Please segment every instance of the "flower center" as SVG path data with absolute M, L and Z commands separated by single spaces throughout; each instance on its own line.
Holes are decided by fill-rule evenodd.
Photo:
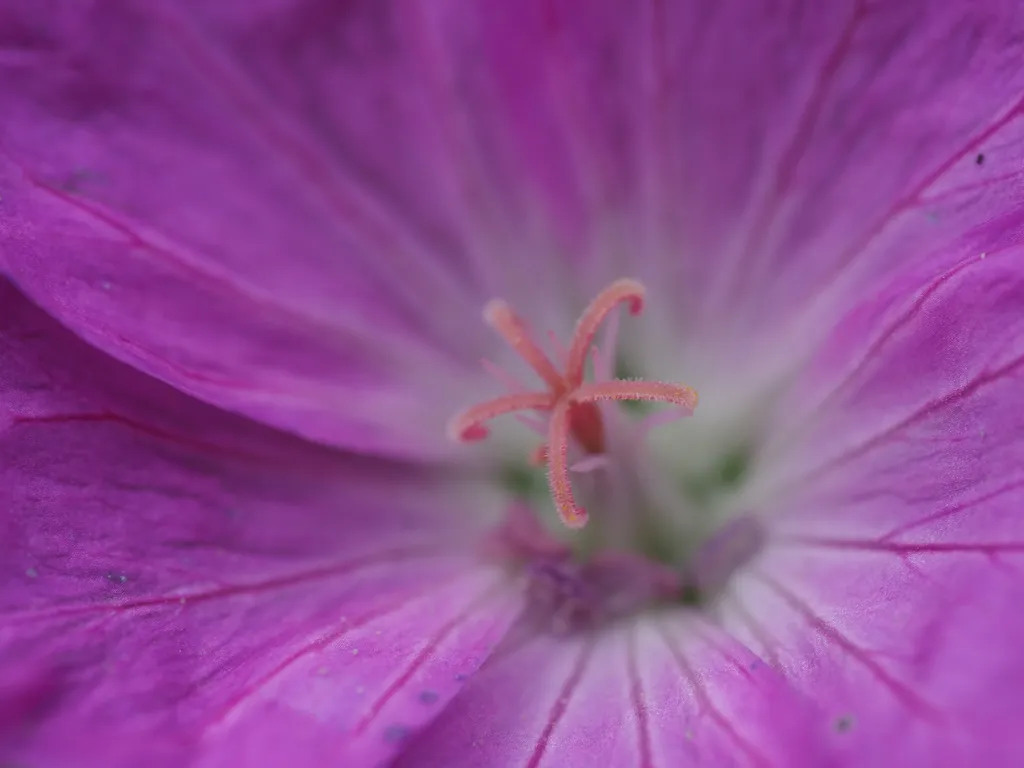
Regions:
M 664 477 L 648 452 L 647 438 L 650 429 L 694 412 L 698 394 L 686 385 L 613 377 L 619 308 L 625 305 L 634 316 L 642 313 L 645 288 L 635 280 L 619 279 L 599 294 L 584 311 L 566 348 L 551 334 L 549 357 L 530 328 L 503 300 L 492 300 L 485 309 L 484 318 L 544 382 L 544 390 L 531 389 L 486 359 L 483 366 L 505 385 L 509 394 L 469 407 L 450 420 L 447 433 L 454 441 L 484 440 L 490 419 L 511 414 L 541 435 L 543 441 L 526 460 L 516 464 L 506 482 L 516 499 L 502 525 L 485 547 L 490 555 L 513 564 L 526 581 L 530 608 L 550 630 L 559 633 L 590 628 L 662 603 L 714 601 L 737 568 L 760 550 L 761 528 L 751 517 L 715 514 L 712 489 L 686 496 L 675 477 Z M 562 523 L 574 534 L 562 536 L 542 524 L 532 508 L 538 489 L 543 496 L 543 480 L 527 464 L 547 467 L 547 489 Z M 630 419 L 611 403 L 667 404 L 672 407 Z M 591 516 L 576 499 L 579 495 L 594 512 Z M 600 329 L 605 328 L 601 349 L 595 341 Z
M 583 471 L 600 463 L 606 448 L 605 426 L 597 403 L 603 401 L 636 401 L 661 402 L 673 405 L 684 415 L 690 415 L 697 404 L 697 393 L 689 387 L 660 382 L 610 379 L 614 341 L 604 355 L 595 345 L 595 338 L 604 321 L 622 304 L 628 304 L 632 315 L 642 312 L 645 292 L 640 282 L 620 278 L 596 297 L 581 315 L 567 351 L 562 355 L 564 371 L 560 373 L 535 339 L 527 324 L 502 300 L 492 300 L 485 309 L 484 318 L 526 362 L 546 385 L 546 391 L 528 391 L 512 378 L 488 361 L 484 363 L 510 386 L 509 394 L 473 406 L 456 415 L 449 423 L 448 434 L 453 440 L 466 441 L 483 440 L 488 434 L 486 422 L 501 415 L 531 412 L 547 417 L 546 425 L 526 420 L 546 436 L 546 443 L 539 446 L 533 457 L 535 463 L 547 463 L 549 488 L 562 522 L 569 528 L 582 528 L 588 520 L 587 511 L 577 503 L 570 481 L 570 447 L 586 457 L 574 467 Z M 585 381 L 587 357 L 593 358 L 594 382 Z

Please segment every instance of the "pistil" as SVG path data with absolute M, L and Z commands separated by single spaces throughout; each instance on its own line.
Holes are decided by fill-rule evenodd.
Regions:
M 606 318 L 623 304 L 627 304 L 632 315 L 638 315 L 644 307 L 645 289 L 637 280 L 621 279 L 614 282 L 594 299 L 580 317 L 565 355 L 564 372 L 560 372 L 534 338 L 530 327 L 501 299 L 491 300 L 484 309 L 484 318 L 526 362 L 546 385 L 546 391 L 517 391 L 473 406 L 456 415 L 448 424 L 449 437 L 462 442 L 484 439 L 489 433 L 485 423 L 499 416 L 527 411 L 547 416 L 546 443 L 533 452 L 532 461 L 547 464 L 549 488 L 561 521 L 570 528 L 579 528 L 587 523 L 587 512 L 576 502 L 570 482 L 569 446 L 571 442 L 589 456 L 602 456 L 605 452 L 605 429 L 598 402 L 630 400 L 668 403 L 689 416 L 697 404 L 697 393 L 689 387 L 661 382 L 612 379 L 592 382 L 585 382 L 587 356 L 596 352 L 595 338 Z M 609 360 L 614 350 L 605 350 Z

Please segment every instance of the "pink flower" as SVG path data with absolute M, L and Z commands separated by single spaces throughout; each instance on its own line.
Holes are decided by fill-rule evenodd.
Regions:
M 0 461 L 0 763 L 27 766 L 217 768 L 360 766 L 1014 766 L 1023 763 L 1024 606 L 1023 211 L 1024 11 L 1016 2 L 653 0 L 166 0 L 0 0 Z M 652 412 L 616 404 L 628 396 L 669 402 Z M 523 405 L 530 430 L 498 416 Z

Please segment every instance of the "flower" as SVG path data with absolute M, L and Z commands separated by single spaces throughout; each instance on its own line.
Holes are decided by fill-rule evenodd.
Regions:
M 156 2 L 9 2 L 0 3 L 0 586 L 0 763 L 31 766 L 516 765 L 1018 765 L 1024 756 L 1016 731 L 1023 682 L 1021 460 L 1020 364 L 1024 298 L 1019 202 L 1024 11 L 1009 2 L 717 2 L 636 0 Z M 480 437 L 477 402 L 509 403 L 503 386 L 535 393 L 527 419 L 544 437 L 497 422 L 488 441 L 466 446 L 445 437 Z M 646 412 L 597 401 L 616 377 L 615 394 L 668 393 L 680 408 Z M 608 321 L 596 364 L 579 366 L 592 347 L 594 318 Z M 563 525 L 535 461 L 549 466 Z M 570 343 L 564 367 L 544 331 Z M 635 310 L 646 310 L 617 327 L 621 298 Z

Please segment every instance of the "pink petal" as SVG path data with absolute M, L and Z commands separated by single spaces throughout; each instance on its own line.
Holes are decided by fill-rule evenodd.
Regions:
M 1014 244 L 962 262 L 926 282 L 908 277 L 861 306 L 842 323 L 794 393 L 776 449 L 786 457 L 769 470 L 773 483 L 760 489 L 772 546 L 737 596 L 747 610 L 734 604 L 727 625 L 760 652 L 773 655 L 794 686 L 829 706 L 837 726 L 833 745 L 848 765 L 1018 765 L 1024 758 L 1017 714 L 1024 706 L 1024 618 L 1024 516 L 1024 412 L 1019 405 L 1024 379 L 1024 248 Z
M 370 163 L 366 142 L 379 143 L 369 120 L 406 123 L 423 118 L 366 111 L 377 86 L 400 92 L 403 112 L 414 109 L 421 89 L 405 87 L 410 64 L 399 59 L 379 11 L 302 3 L 158 3 L 47 6 L 8 2 L 0 13 L 0 110 L 5 116 L 0 134 L 0 264 L 24 290 L 82 336 L 118 357 L 202 399 L 324 442 L 358 449 L 415 455 L 444 448 L 443 420 L 462 403 L 445 399 L 451 376 L 465 376 L 487 336 L 478 314 L 486 296 L 473 284 L 456 231 L 422 202 L 439 198 L 415 157 L 437 164 L 436 155 L 403 153 L 393 169 L 414 174 L 398 188 Z M 403 131 L 405 147 L 424 130 Z M 343 105 L 349 110 L 335 116 L 323 112 Z M 423 409 L 422 400 L 433 399 L 439 408 Z
M 291 732 L 298 720 L 313 738 L 313 746 L 326 749 L 324 754 L 344 765 L 376 765 L 403 749 L 415 732 L 435 718 L 488 655 L 518 613 L 517 602 L 501 573 L 487 572 L 462 575 L 449 584 L 443 581 L 428 589 L 407 589 L 416 597 L 396 610 L 346 631 L 344 617 L 339 617 L 337 630 L 293 654 L 209 724 L 201 767 L 294 763 L 309 737 Z M 405 569 L 407 575 L 424 578 L 426 574 Z M 309 765 L 324 764 L 310 759 Z
M 593 637 L 562 639 L 539 638 L 496 657 L 474 679 L 430 729 L 422 734 L 396 764 L 402 768 L 459 764 L 582 767 L 596 764 L 669 768 L 688 764 L 820 766 L 813 725 L 816 712 L 791 691 L 780 675 L 736 643 L 697 618 L 678 612 L 674 618 L 649 619 Z
M 322 765 L 317 749 L 363 761 L 382 760 L 400 749 L 403 739 L 433 718 L 497 643 L 519 610 L 502 572 L 482 567 L 472 552 L 489 524 L 486 506 L 467 519 L 468 501 L 412 468 L 336 454 L 205 406 L 91 349 L 0 282 L 0 754 L 3 764 L 101 766 L 239 765 L 243 754 L 256 754 L 249 764 Z M 292 728 L 296 738 L 283 740 L 282 727 Z
M 980 246 L 989 235 L 977 225 L 1013 214 L 1020 162 L 1021 9 L 1010 0 L 966 4 L 841 2 L 764 4 L 596 0 L 581 14 L 570 0 L 501 4 L 465 2 L 236 2 L 7 6 L 0 49 L 0 197 L 1 262 L 24 289 L 82 335 L 120 358 L 208 401 L 337 446 L 420 455 L 441 450 L 442 423 L 467 394 L 449 386 L 490 342 L 476 316 L 484 300 L 496 294 L 539 310 L 538 324 L 569 322 L 573 304 L 625 272 L 647 281 L 663 321 L 726 370 L 763 352 L 785 327 L 820 329 L 848 294 L 915 260 L 934 259 L 929 246 L 963 237 Z M 784 352 L 799 356 L 806 347 L 793 340 Z
M 780 3 L 599 0 L 580 6 L 572 0 L 527 0 L 513 4 L 429 3 L 446 45 L 433 48 L 449 71 L 469 70 L 459 115 L 468 121 L 471 141 L 486 141 L 496 163 L 523 169 L 502 191 L 533 202 L 575 266 L 576 293 L 587 295 L 624 273 L 646 281 L 653 318 L 667 330 L 655 348 L 676 358 L 695 347 L 701 362 L 718 370 L 748 369 L 763 356 L 799 356 L 807 350 L 800 333 L 816 338 L 862 289 L 878 286 L 912 263 L 936 263 L 938 248 L 962 237 L 979 247 L 993 236 L 982 223 L 1016 217 L 1024 146 L 1021 114 L 1024 9 L 1010 0 L 959 3 L 784 0 Z
M 960 3 L 789 0 L 756 4 L 736 0 L 714 3 L 651 3 L 649 14 L 634 14 L 637 36 L 654 35 L 649 89 L 633 89 L 633 111 L 662 141 L 635 140 L 646 157 L 660 227 L 669 236 L 661 253 L 668 269 L 677 268 L 679 279 L 667 283 L 685 314 L 681 326 L 735 355 L 742 355 L 777 337 L 787 321 L 827 318 L 847 308 L 847 298 L 915 262 L 936 262 L 935 249 L 963 236 L 985 241 L 989 233 L 975 230 L 986 221 L 1017 215 L 1024 143 L 1024 71 L 1020 67 L 1024 8 L 1006 0 Z M 637 47 L 611 1 L 599 30 L 625 50 Z M 628 95 L 614 80 L 608 90 L 627 103 Z M 699 257 L 680 257 L 679 241 Z

